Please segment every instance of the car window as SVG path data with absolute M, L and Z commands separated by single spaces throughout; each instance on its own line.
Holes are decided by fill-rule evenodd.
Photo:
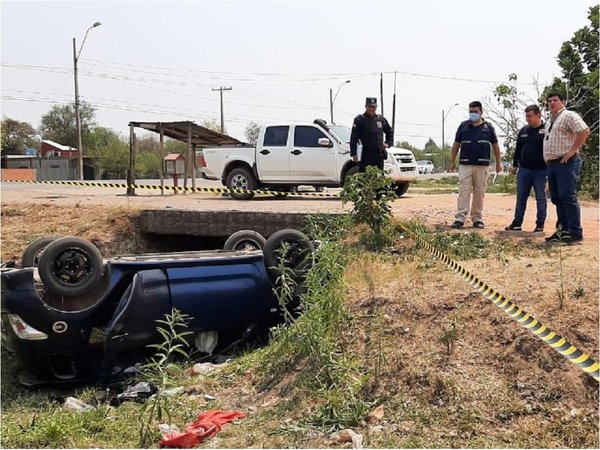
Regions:
M 310 126 L 296 126 L 294 133 L 294 146 L 301 147 L 320 147 L 318 143 L 318 139 L 327 137 L 322 131 L 314 127 Z
M 283 147 L 287 146 L 288 135 L 289 131 L 289 126 L 273 126 L 271 127 L 267 127 L 265 131 L 263 145 L 266 146 L 278 146 Z

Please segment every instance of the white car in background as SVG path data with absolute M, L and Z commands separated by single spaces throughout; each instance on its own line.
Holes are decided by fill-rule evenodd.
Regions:
M 435 169 L 434 165 L 431 161 L 427 160 L 419 160 L 421 161 L 417 161 L 417 163 L 419 174 L 429 174 L 433 173 Z

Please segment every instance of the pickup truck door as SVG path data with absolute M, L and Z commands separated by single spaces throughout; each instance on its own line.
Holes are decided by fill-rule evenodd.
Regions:
M 257 169 L 260 181 L 264 182 L 269 181 L 287 181 L 290 173 L 289 164 L 290 158 L 289 135 L 290 126 L 270 126 L 265 129 L 263 134 L 262 141 L 258 143 L 256 150 L 256 159 Z
M 298 182 L 325 181 L 335 181 L 337 173 L 336 166 L 338 147 L 336 143 L 318 127 L 310 125 L 297 125 L 294 127 L 292 144 L 290 152 L 290 180 Z M 319 145 L 319 139 L 327 138 L 332 145 L 328 147 Z

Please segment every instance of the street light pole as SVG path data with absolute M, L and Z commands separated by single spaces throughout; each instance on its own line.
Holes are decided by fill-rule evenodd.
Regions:
M 343 82 L 342 82 L 337 89 L 335 96 L 334 95 L 332 99 L 332 89 L 330 89 L 330 117 L 332 125 L 334 123 L 333 116 L 333 106 L 336 99 L 339 93 L 341 88 L 343 85 L 351 82 L 351 80 L 347 80 Z
M 83 163 L 83 155 L 82 132 L 80 113 L 79 91 L 78 80 L 78 69 L 77 64 L 86 39 L 88 34 L 91 29 L 100 26 L 101 22 L 96 22 L 88 28 L 83 39 L 79 52 L 76 51 L 76 39 L 73 37 L 73 51 L 74 73 L 75 106 L 75 116 L 78 142 L 77 163 L 77 173 L 79 180 L 84 180 Z
M 449 114 L 453 107 L 458 106 L 458 103 L 454 103 L 448 110 L 446 114 L 444 110 L 442 110 L 442 141 L 441 146 L 443 157 L 443 167 L 444 173 L 446 170 L 446 153 L 444 148 L 445 142 L 445 120 L 448 114 Z

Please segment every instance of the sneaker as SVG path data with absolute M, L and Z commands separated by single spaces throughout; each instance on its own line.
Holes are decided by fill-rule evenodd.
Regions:
M 557 231 L 550 236 L 546 238 L 545 239 L 546 242 L 560 242 L 561 240 L 561 236 L 563 236 L 564 238 L 565 233 L 561 233 Z
M 483 222 L 479 220 L 474 222 L 473 225 L 474 228 L 483 229 L 485 228 L 485 226 Z
M 456 220 L 451 226 L 451 228 L 456 229 L 464 228 L 463 227 L 463 222 Z
M 536 226 L 534 230 L 532 231 L 535 233 L 540 233 L 544 231 L 544 227 L 542 226 Z
M 512 223 L 509 226 L 505 227 L 505 230 L 508 231 L 522 231 L 522 227 L 520 225 L 516 225 Z

